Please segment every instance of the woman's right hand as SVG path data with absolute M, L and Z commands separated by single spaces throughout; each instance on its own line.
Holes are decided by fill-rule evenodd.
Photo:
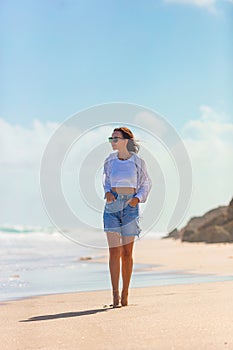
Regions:
M 106 198 L 106 202 L 109 203 L 110 203 L 116 200 L 115 195 L 114 197 L 113 193 L 109 192 L 107 192 L 105 196 Z

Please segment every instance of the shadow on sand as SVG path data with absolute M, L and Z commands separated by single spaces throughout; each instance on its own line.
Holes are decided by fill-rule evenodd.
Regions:
M 47 320 L 58 319 L 64 318 L 77 317 L 81 316 L 90 315 L 102 312 L 105 312 L 113 308 L 110 307 L 106 308 L 105 306 L 105 308 L 88 310 L 76 312 L 71 312 L 61 313 L 49 315 L 44 315 L 32 317 L 26 320 L 22 320 L 18 322 L 30 322 Z

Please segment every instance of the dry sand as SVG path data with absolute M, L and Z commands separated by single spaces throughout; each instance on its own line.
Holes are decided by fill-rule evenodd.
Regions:
M 135 261 L 139 263 L 153 263 L 162 265 L 155 270 L 185 270 L 194 273 L 207 273 L 221 275 L 233 275 L 233 244 L 224 244 L 226 243 L 216 244 L 194 243 L 182 242 L 179 240 L 165 239 L 157 240 L 159 241 L 142 239 L 137 241 L 135 247 Z
M 186 285 L 178 285 L 158 287 L 138 288 L 130 290 L 130 305 L 118 309 L 104 308 L 103 305 L 111 303 L 111 291 L 102 291 L 45 296 L 10 302 L 1 303 L 1 350 L 66 349 L 155 349 L 161 350 L 170 349 L 184 350 L 195 349 L 233 349 L 233 281 Z M 165 270 L 186 270 L 198 273 L 215 273 L 219 275 L 231 275 L 233 264 L 233 245 L 229 244 L 208 245 L 204 244 L 192 244 L 169 240 L 145 240 L 137 241 L 135 247 L 134 258 L 135 262 L 161 265 L 156 269 Z

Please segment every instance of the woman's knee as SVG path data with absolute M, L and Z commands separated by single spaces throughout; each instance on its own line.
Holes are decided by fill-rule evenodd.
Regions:
M 122 259 L 126 259 L 127 260 L 132 258 L 132 248 L 126 247 L 123 246 L 122 249 Z
M 109 250 L 110 254 L 110 258 L 120 258 L 121 254 L 121 250 L 120 247 L 113 247 L 111 248 L 110 246 Z
M 128 237 L 124 237 L 122 248 L 122 258 L 124 259 L 128 259 L 132 258 L 132 255 L 134 243 L 134 237 L 130 237 L 130 236 Z

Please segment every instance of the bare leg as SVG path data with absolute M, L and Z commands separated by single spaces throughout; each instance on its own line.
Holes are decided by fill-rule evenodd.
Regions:
M 119 233 L 113 232 L 107 232 L 107 237 L 109 248 L 109 266 L 111 278 L 113 297 L 113 307 L 117 307 L 119 304 L 119 298 L 120 300 L 119 293 L 119 284 L 120 266 L 121 246 Z
M 125 236 L 123 237 L 122 238 L 122 250 L 121 254 L 122 262 L 122 271 L 123 287 L 121 297 L 121 302 L 122 306 L 124 306 L 128 305 L 128 290 L 132 273 L 133 265 L 133 259 L 132 255 L 134 243 L 134 236 Z

